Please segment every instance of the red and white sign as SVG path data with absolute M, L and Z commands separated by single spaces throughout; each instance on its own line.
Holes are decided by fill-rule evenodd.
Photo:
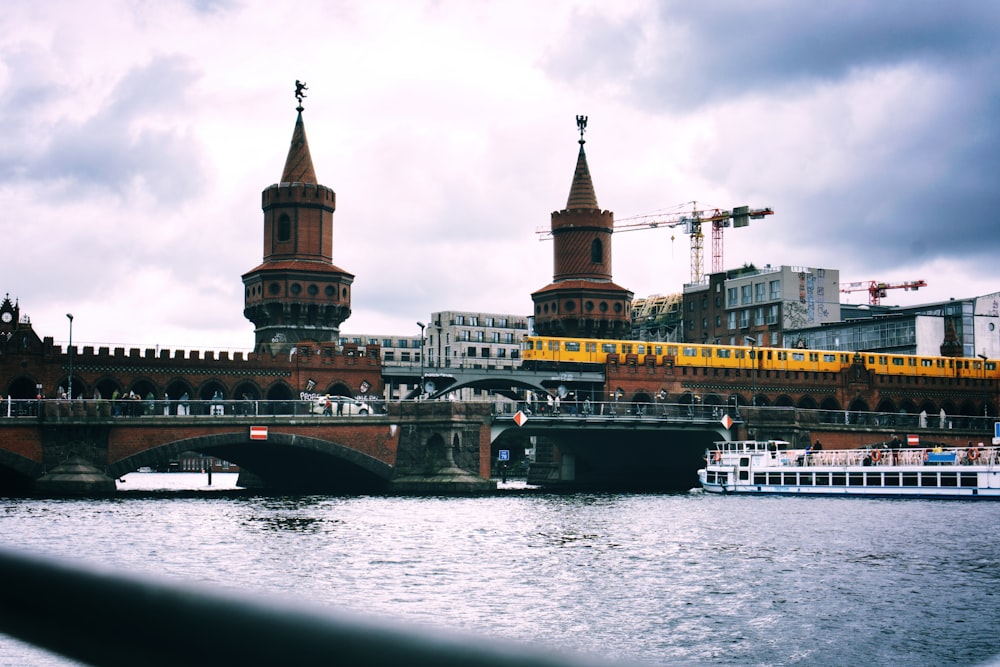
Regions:
M 724 415 L 720 421 L 726 430 L 730 429 L 733 424 L 733 421 L 729 415 Z
M 913 434 L 909 434 L 907 437 L 907 446 L 919 446 L 919 435 Z
M 528 416 L 524 412 L 519 410 L 513 417 L 513 421 L 520 427 L 521 426 L 528 421 Z
M 250 440 L 267 440 L 268 436 L 268 427 L 264 426 L 250 426 Z

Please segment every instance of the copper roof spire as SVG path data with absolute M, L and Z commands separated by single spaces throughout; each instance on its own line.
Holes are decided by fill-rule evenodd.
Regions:
M 302 117 L 302 100 L 305 96 L 306 84 L 297 80 L 295 94 L 299 103 L 297 107 L 298 115 L 280 183 L 287 183 L 297 182 L 314 184 L 318 183 L 309 148 Z
M 580 149 L 568 200 L 566 210 L 581 209 L 599 209 L 591 178 L 584 148 L 585 141 L 583 137 L 586 130 L 587 116 L 578 115 L 576 119 L 580 135 L 579 143 Z

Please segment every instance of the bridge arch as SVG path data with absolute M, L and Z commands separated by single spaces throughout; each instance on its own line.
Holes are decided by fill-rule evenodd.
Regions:
M 297 434 L 273 433 L 263 442 L 250 441 L 246 432 L 205 435 L 167 442 L 116 461 L 109 465 L 109 475 L 116 478 L 145 465 L 152 466 L 175 457 L 186 451 L 195 451 L 215 456 L 233 462 L 262 481 L 261 486 L 270 489 L 293 489 L 299 486 L 311 489 L 323 488 L 335 491 L 383 489 L 394 474 L 394 466 L 337 442 Z

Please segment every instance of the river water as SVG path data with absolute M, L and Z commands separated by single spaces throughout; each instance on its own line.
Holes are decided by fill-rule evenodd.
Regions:
M 288 496 L 238 495 L 223 492 L 235 485 L 235 474 L 216 474 L 209 488 L 205 475 L 132 473 L 119 486 L 131 493 L 109 500 L 0 499 L 0 546 L 196 583 L 204 589 L 242 589 L 323 606 L 463 631 L 511 642 L 540 644 L 609 660 L 672 665 L 1000 665 L 1000 502 L 820 498 L 720 497 L 695 492 L 670 495 L 500 493 L 477 498 Z M 0 635 L 0 665 L 62 665 L 76 664 Z M 143 489 L 192 488 L 206 493 L 135 493 Z

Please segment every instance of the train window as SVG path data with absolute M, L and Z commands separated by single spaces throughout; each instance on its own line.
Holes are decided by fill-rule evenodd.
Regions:
M 818 361 L 819 355 L 818 353 L 809 353 L 809 360 L 814 362 Z
M 735 357 L 739 359 L 742 359 L 746 357 L 746 351 L 742 349 L 736 349 L 735 352 Z
M 893 357 L 892 360 L 892 364 L 896 366 L 900 366 L 904 365 L 905 361 L 906 360 L 900 357 Z
M 936 359 L 937 365 L 938 368 L 943 368 L 945 365 L 945 360 L 941 359 Z
M 637 354 L 641 355 L 646 353 L 646 346 L 641 344 L 637 346 Z
M 601 348 L 602 352 L 609 353 L 613 353 L 617 352 L 617 346 L 613 343 L 602 343 Z
M 874 365 L 875 361 L 875 357 L 873 356 L 869 356 L 868 359 L 868 363 L 872 365 Z
M 916 358 L 911 357 L 907 359 L 908 363 L 908 365 L 914 367 L 917 365 L 916 362 Z
M 823 357 L 823 361 L 826 362 L 835 362 L 836 360 L 836 355 L 834 354 L 824 354 Z
M 933 365 L 934 360 L 930 359 L 921 359 L 921 366 L 925 367 L 929 367 Z
M 709 348 L 705 347 L 701 349 L 701 356 L 704 357 L 711 357 L 712 355 L 712 348 Z
M 538 350 L 543 350 L 543 341 L 539 340 L 538 340 L 536 341 L 535 342 L 535 349 Z
M 995 371 L 996 369 L 996 362 L 992 362 L 989 361 L 985 362 L 985 367 L 987 371 Z
M 717 356 L 721 358 L 730 358 L 731 354 L 731 350 L 727 349 L 721 349 L 717 350 Z
M 795 361 L 804 361 L 806 356 L 802 353 L 792 353 L 792 359 Z
M 778 360 L 783 361 L 787 360 L 787 352 L 778 351 L 777 356 Z
M 588 342 L 586 343 L 585 344 L 585 351 L 593 353 L 597 351 L 597 344 L 593 342 Z
M 548 344 L 548 349 L 551 351 L 557 351 L 561 348 L 560 347 L 559 341 L 551 340 L 550 340 Z
M 683 356 L 697 356 L 697 349 L 693 347 L 683 347 L 682 352 Z
M 575 352 L 580 352 L 580 343 L 576 341 L 567 341 L 565 344 L 566 351 Z
M 622 353 L 625 354 L 632 354 L 633 350 L 633 346 L 630 344 L 622 344 Z
M 844 354 L 840 354 L 840 361 L 845 364 L 848 363 L 848 355 Z
M 657 345 L 658 346 L 654 346 L 654 354 L 659 355 L 657 356 L 662 355 L 663 346 Z

